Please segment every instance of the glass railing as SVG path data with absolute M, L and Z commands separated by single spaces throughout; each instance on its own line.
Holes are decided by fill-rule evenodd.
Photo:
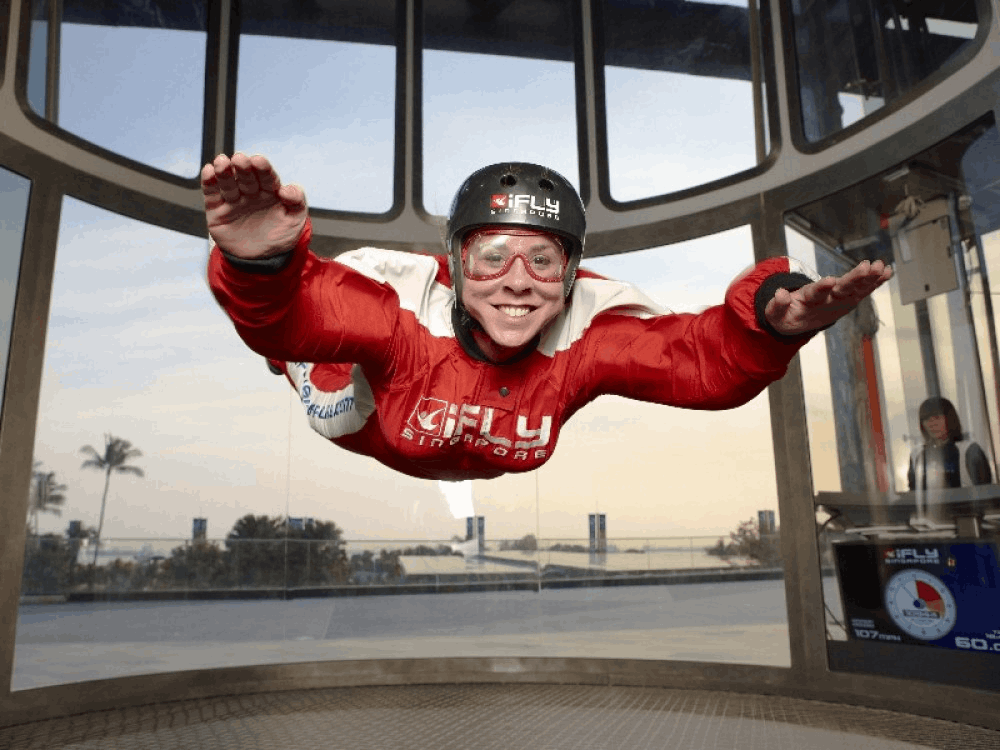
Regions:
M 242 539 L 113 538 L 99 540 L 47 534 L 27 537 L 21 593 L 26 602 L 49 598 L 59 600 L 292 597 L 555 588 L 571 586 L 648 585 L 781 576 L 777 535 L 734 540 L 715 536 L 611 539 L 599 545 L 586 539 L 537 539 L 532 535 L 510 540 L 353 540 L 292 538 Z

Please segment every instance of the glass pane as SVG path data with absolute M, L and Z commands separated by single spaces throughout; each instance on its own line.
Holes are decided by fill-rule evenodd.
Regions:
M 747 1 L 679 3 L 669 0 L 641 3 L 627 3 L 606 0 L 604 7 L 606 111 L 611 194 L 618 201 L 629 201 L 686 189 L 751 168 L 757 164 L 750 14 Z
M 316 14 L 311 10 L 282 6 L 279 20 L 270 5 L 247 3 L 241 27 L 236 112 L 236 149 L 249 154 L 262 153 L 271 159 L 283 181 L 302 185 L 312 207 L 374 213 L 389 211 L 393 201 L 395 66 L 395 16 L 392 4 L 378 4 L 364 12 Z
M 15 652 L 14 689 L 173 670 L 337 658 L 530 652 L 539 612 L 535 566 L 479 558 L 479 538 L 485 551 L 500 547 L 481 533 L 466 542 L 466 515 L 473 515 L 473 497 L 448 500 L 436 483 L 411 479 L 316 439 L 292 390 L 244 346 L 210 294 L 204 278 L 205 242 L 124 218 L 72 199 L 64 200 L 36 435 L 33 492 L 38 501 L 28 536 Z M 127 440 L 142 453 L 125 461 L 144 474 L 112 473 L 105 498 L 104 473 L 85 466 L 87 444 L 106 457 L 106 434 Z M 495 513 L 488 533 L 499 535 L 503 526 Z M 462 597 L 425 596 L 460 590 Z
M 899 3 L 888 0 L 795 0 L 792 5 L 804 134 L 808 141 L 818 141 L 857 121 L 897 99 L 950 61 L 968 46 L 976 33 L 979 21 L 974 0 L 930 3 Z
M 723 414 L 685 412 L 602 398 L 566 426 L 559 455 L 543 471 L 465 486 L 466 495 L 445 494 L 437 483 L 410 479 L 315 438 L 292 390 L 241 343 L 204 285 L 204 241 L 156 229 L 67 198 L 63 211 L 38 423 L 34 491 L 41 501 L 28 540 L 17 635 L 14 689 L 125 675 L 218 666 L 379 657 L 519 655 L 620 656 L 789 664 L 784 595 L 768 514 L 776 505 L 766 397 Z M 720 300 L 727 282 L 751 256 L 749 231 L 742 229 L 692 243 L 592 263 L 601 272 L 641 280 L 647 291 L 680 310 Z M 105 498 L 103 473 L 82 464 L 106 454 L 106 434 L 125 439 L 142 452 L 126 460 L 144 475 L 112 473 Z M 122 248 L 156 248 L 156 253 L 124 252 Z M 659 480 L 665 467 L 672 473 L 669 486 Z M 608 466 L 630 466 L 629 472 L 607 472 Z M 688 502 L 691 497 L 713 498 L 713 504 Z M 595 514 L 593 548 L 587 524 Z M 765 510 L 764 532 L 755 519 Z
M 579 189 L 579 179 L 572 28 L 572 3 L 562 0 L 546 3 L 543 13 L 530 0 L 514 0 L 495 13 L 488 13 L 471 4 L 456 5 L 445 0 L 428 0 L 424 5 L 425 46 L 423 56 L 423 205 L 432 214 L 447 215 L 453 196 L 466 177 L 483 166 L 504 161 L 538 162 L 562 174 Z
M 805 348 L 802 356 L 818 524 L 824 563 L 829 652 L 833 668 L 1000 689 L 992 645 L 1000 609 L 997 537 L 1000 532 L 1000 485 L 997 478 L 998 349 L 990 279 L 1000 271 L 996 254 L 1000 139 L 993 124 L 982 122 L 893 169 L 789 214 L 790 251 L 825 274 L 839 273 L 865 257 L 892 261 L 896 276 L 865 304 L 824 333 L 822 350 L 818 341 Z
M 197 0 L 182 7 L 172 3 L 146 2 L 141 10 L 132 4 L 95 7 L 80 0 L 64 2 L 61 30 L 57 125 L 99 146 L 170 173 L 190 177 L 199 173 L 205 74 L 206 8 L 203 0 Z M 37 20 L 33 27 L 36 70 L 43 50 L 45 24 Z M 32 106 L 44 117 L 44 97 L 36 93 L 31 99 Z M 33 71 L 29 87 L 33 93 L 39 91 L 39 74 Z
M 0 262 L 0 408 L 6 380 L 10 338 L 16 291 L 21 261 L 31 182 L 24 177 L 0 167 Z
M 840 492 L 841 482 L 834 422 L 833 395 L 828 374 L 830 369 L 826 335 L 820 335 L 815 337 L 800 350 L 799 355 L 805 389 L 805 395 L 813 485 L 816 490 Z M 807 269 L 818 269 L 817 254 L 823 252 L 822 246 L 817 246 L 792 228 L 786 226 L 785 236 L 788 255 L 803 263 Z M 846 270 L 850 264 L 845 260 L 842 267 Z
M 184 611 L 189 620 L 183 627 L 168 607 L 157 611 L 144 599 L 191 599 L 190 570 L 201 563 L 219 578 L 208 580 L 209 588 L 227 575 L 227 560 L 218 560 L 212 547 L 225 548 L 222 538 L 246 514 L 284 517 L 287 507 L 287 428 L 289 417 L 288 395 L 259 358 L 248 352 L 209 292 L 205 279 L 206 241 L 134 221 L 67 197 L 63 204 L 45 352 L 34 453 L 33 512 L 26 553 L 13 685 L 15 689 L 138 672 L 192 668 L 199 663 L 193 643 L 219 637 L 219 627 L 205 621 L 195 608 Z M 123 455 L 123 466 L 140 468 L 142 475 L 116 470 L 108 477 L 84 445 L 106 459 L 108 435 L 128 441 L 141 455 Z M 192 542 L 193 518 L 208 518 L 209 545 Z M 138 656 L 155 641 L 161 644 L 155 655 Z M 246 613 L 245 623 L 253 631 L 254 614 Z
M 544 607 L 573 607 L 577 616 L 556 621 L 544 632 L 564 636 L 557 646 L 559 655 L 736 662 L 786 666 L 790 663 L 782 567 L 778 551 L 777 496 L 768 401 L 765 392 L 741 408 L 717 412 L 685 410 L 605 396 L 583 408 L 562 430 L 559 449 L 539 473 L 537 487 L 519 477 L 504 477 L 489 484 L 490 496 L 508 506 L 520 501 L 526 516 L 532 509 L 532 493 L 537 492 L 541 569 L 552 581 L 617 578 L 652 584 L 604 587 L 603 580 L 587 592 L 584 602 L 575 589 L 542 588 Z M 676 312 L 694 312 L 721 302 L 731 280 L 753 262 L 752 238 L 747 226 L 675 245 L 584 261 L 587 268 L 608 277 L 631 281 L 662 305 Z M 606 552 L 590 551 L 589 514 L 605 514 Z M 691 585 L 684 576 L 694 568 L 703 582 Z
M 32 19 L 30 37 L 28 77 L 28 98 L 29 104 L 34 111 L 44 116 L 46 99 L 47 42 L 48 26 L 48 0 L 33 0 L 32 7 Z

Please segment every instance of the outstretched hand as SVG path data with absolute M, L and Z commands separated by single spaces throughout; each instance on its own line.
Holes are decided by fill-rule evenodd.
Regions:
M 208 231 L 215 243 L 233 255 L 248 259 L 269 257 L 293 249 L 307 219 L 307 206 L 304 191 L 296 185 L 283 185 L 267 159 L 260 155 L 249 156 L 235 152 L 231 158 L 221 154 L 202 168 L 201 177 Z
M 778 332 L 785 335 L 801 334 L 828 326 L 854 309 L 859 303 L 892 277 L 892 269 L 879 260 L 872 262 L 866 260 L 842 276 L 824 278 L 791 292 L 780 288 L 766 307 L 764 313 L 769 324 Z

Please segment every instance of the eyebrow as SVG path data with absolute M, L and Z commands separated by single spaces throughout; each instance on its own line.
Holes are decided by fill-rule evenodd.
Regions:
M 557 243 L 549 241 L 545 243 L 533 245 L 530 249 L 533 250 L 541 249 L 542 250 L 554 249 L 559 252 L 563 252 L 562 247 Z
M 553 249 L 560 253 L 566 252 L 560 243 L 545 239 L 545 240 L 532 245 L 525 251 L 528 252 Z M 501 247 L 506 248 L 507 244 L 506 236 L 495 236 L 487 242 L 480 246 L 482 250 L 498 249 Z

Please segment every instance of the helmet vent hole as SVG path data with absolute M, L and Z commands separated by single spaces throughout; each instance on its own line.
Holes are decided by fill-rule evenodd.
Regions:
M 503 187 L 509 188 L 513 186 L 517 183 L 517 178 L 513 175 L 508 173 L 504 175 L 500 178 L 500 182 Z
M 542 178 L 538 183 L 540 188 L 545 191 L 550 192 L 554 190 L 555 188 L 554 184 L 546 178 Z

